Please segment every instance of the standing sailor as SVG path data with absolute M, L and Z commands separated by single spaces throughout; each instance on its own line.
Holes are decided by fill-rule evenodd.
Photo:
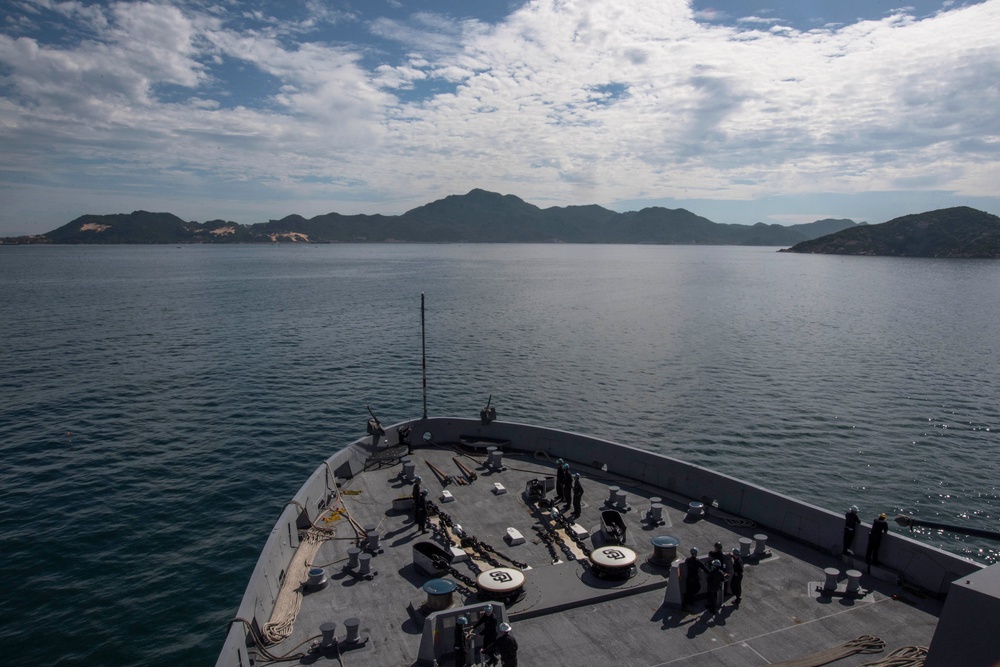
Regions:
M 497 638 L 497 620 L 493 613 L 493 608 L 491 604 L 487 604 L 484 609 L 482 614 L 473 626 L 473 631 L 482 626 L 483 645 L 481 651 L 486 661 L 487 665 L 495 665 L 497 661 L 495 650 L 495 645 Z
M 721 542 L 716 542 L 712 550 L 708 554 L 708 562 L 710 563 L 715 560 L 722 562 L 724 561 L 724 557 L 723 546 Z
M 517 667 L 517 652 L 518 646 L 516 641 L 511 634 L 511 626 L 507 623 L 502 623 L 499 627 L 500 635 L 497 640 L 495 645 L 500 657 L 502 667 Z
M 741 554 L 739 546 L 732 549 L 732 565 L 733 571 L 731 579 L 731 590 L 735 598 L 733 604 L 737 606 L 740 604 L 742 595 L 742 582 L 744 574 L 744 564 L 741 558 Z
M 884 535 L 888 530 L 887 518 L 885 513 L 881 513 L 873 522 L 869 536 L 866 557 L 866 561 L 869 565 L 874 564 L 879 565 L 878 555 L 882 539 Z
M 563 501 L 563 492 L 565 472 L 563 459 L 559 458 L 556 463 L 556 480 L 555 485 L 556 497 L 559 501 Z
M 417 507 L 421 494 L 421 476 L 415 476 L 412 488 L 412 503 L 414 514 L 414 522 L 417 523 Z
M 469 635 L 466 628 L 468 622 L 466 617 L 462 616 L 457 619 L 455 628 L 454 641 L 454 647 L 455 663 L 456 667 L 465 667 L 468 660 L 467 642 Z
M 853 504 L 845 515 L 845 522 L 843 542 L 843 552 L 848 555 L 853 555 L 851 548 L 856 530 L 860 520 L 857 513 L 859 508 Z
M 419 526 L 422 534 L 427 533 L 427 502 L 426 498 L 427 494 L 427 490 L 421 490 L 415 504 L 415 521 Z
M 573 476 L 574 483 L 573 490 L 573 501 L 574 515 L 578 517 L 581 513 L 581 504 L 584 491 L 580 478 L 580 473 L 574 473 Z
M 560 499 L 568 506 L 572 500 L 573 477 L 566 462 L 563 465 L 564 472 L 563 477 L 563 486 L 560 495 Z
M 700 589 L 700 571 L 708 572 L 707 568 L 698 558 L 698 550 L 695 546 L 690 549 L 690 555 L 685 561 L 686 570 L 685 579 L 685 588 L 682 600 L 684 609 L 690 610 L 693 605 L 695 597 Z
M 409 440 L 409 436 L 411 432 L 410 426 L 402 426 L 397 428 L 398 444 L 407 446 L 407 455 L 413 455 L 412 446 Z
M 711 614 L 715 615 L 719 613 L 722 604 L 724 583 L 728 575 L 724 571 L 720 560 L 712 560 L 709 566 L 708 581 L 708 608 Z

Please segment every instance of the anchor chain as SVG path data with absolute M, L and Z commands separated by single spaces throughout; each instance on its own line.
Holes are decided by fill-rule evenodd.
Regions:
M 584 540 L 574 532 L 572 528 L 573 524 L 566 516 L 560 513 L 556 515 L 555 519 L 564 529 L 566 534 L 580 549 L 589 559 L 591 551 Z
M 437 506 L 430 502 L 427 507 L 435 510 L 439 518 L 440 523 L 453 531 L 460 534 L 462 548 L 472 548 L 480 559 L 488 563 L 495 568 L 500 566 L 499 562 L 493 555 L 498 556 L 509 562 L 519 569 L 525 569 L 527 564 L 516 560 L 499 552 L 495 548 L 473 536 L 468 535 L 465 531 L 456 529 L 456 525 L 449 514 L 440 510 Z M 454 546 L 455 542 L 448 537 L 449 546 Z
M 446 571 L 462 583 L 457 585 L 464 596 L 471 596 L 477 589 L 477 584 L 475 580 L 463 574 L 450 565 L 443 557 L 437 556 L 431 556 L 432 562 L 436 568 Z M 465 586 L 460 585 L 465 583 Z
M 544 530 L 554 545 L 549 550 L 554 553 L 554 548 L 556 544 L 565 556 L 567 560 L 571 561 L 578 560 L 572 550 L 562 537 L 547 520 L 541 525 Z M 559 559 L 557 555 L 553 562 Z
M 545 544 L 549 552 L 552 564 L 559 562 L 559 559 L 553 539 L 549 532 L 540 524 L 536 524 L 534 527 L 540 538 Z

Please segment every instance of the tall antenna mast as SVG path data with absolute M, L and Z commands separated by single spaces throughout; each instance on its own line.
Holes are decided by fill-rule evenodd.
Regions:
M 422 354 L 422 366 L 423 398 L 423 419 L 427 420 L 427 382 L 426 359 L 425 324 L 424 294 L 421 292 L 421 332 Z

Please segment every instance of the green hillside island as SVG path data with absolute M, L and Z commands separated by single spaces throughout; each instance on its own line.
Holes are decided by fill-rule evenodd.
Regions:
M 130 214 L 86 215 L 43 235 L 2 239 L 0 243 L 104 244 L 269 243 L 373 243 L 396 242 L 431 243 L 508 243 L 708 244 L 729 245 L 786 246 L 858 225 L 854 221 L 828 219 L 795 226 L 718 224 L 683 209 L 649 208 L 621 214 L 595 205 L 540 208 L 511 195 L 504 195 L 475 189 L 464 195 L 453 195 L 395 216 L 326 214 L 307 219 L 297 215 L 250 225 L 226 221 L 188 222 L 172 214 L 137 211 Z
M 780 252 L 815 253 L 853 255 L 945 258 L 985 258 L 1000 259 L 1000 217 L 968 207 L 955 207 L 900 217 L 881 224 L 857 226 L 811 240 L 802 242 Z

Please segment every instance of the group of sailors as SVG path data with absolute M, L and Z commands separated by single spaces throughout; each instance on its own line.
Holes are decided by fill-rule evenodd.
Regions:
M 517 667 L 517 643 L 511 632 L 511 626 L 507 623 L 498 623 L 491 604 L 486 604 L 478 620 L 470 626 L 466 617 L 462 616 L 457 619 L 454 638 L 455 665 L 466 665 L 469 657 L 469 646 L 474 635 L 478 632 L 483 635 L 482 653 L 487 665 L 494 666 L 499 663 L 502 667 Z M 427 531 L 427 491 L 421 488 L 421 476 L 415 476 L 412 491 L 414 521 L 420 528 L 422 534 Z
M 888 532 L 888 525 L 886 513 L 880 513 L 873 521 L 870 530 L 865 559 L 867 564 L 879 564 L 879 552 L 883 536 Z M 843 552 L 848 555 L 853 555 L 851 548 L 857 528 L 862 522 L 858 514 L 859 509 L 856 505 L 852 505 L 845 515 L 845 522 L 843 544 Z
M 692 611 L 694 600 L 701 588 L 700 573 L 705 572 L 707 579 L 707 609 L 713 615 L 718 614 L 722 608 L 726 582 L 729 581 L 734 606 L 739 606 L 742 600 L 742 585 L 744 573 L 744 565 L 739 547 L 733 547 L 729 555 L 724 554 L 722 542 L 716 542 L 713 548 L 708 554 L 707 563 L 698 558 L 699 551 L 697 547 L 691 547 L 689 556 L 685 561 L 685 586 L 682 597 L 683 608 L 687 611 Z
M 487 664 L 492 667 L 500 663 L 501 667 L 517 667 L 517 643 L 511 632 L 511 626 L 506 622 L 498 624 L 491 604 L 486 604 L 478 620 L 470 626 L 467 617 L 461 616 L 456 621 L 454 640 L 454 665 L 463 667 L 467 664 L 469 656 L 469 647 L 477 631 L 483 638 L 481 653 Z
M 581 504 L 584 491 L 580 478 L 580 474 L 571 472 L 568 464 L 561 458 L 557 460 L 556 469 L 556 493 L 558 501 L 568 506 L 572 503 L 574 516 L 579 516 L 581 513 Z

